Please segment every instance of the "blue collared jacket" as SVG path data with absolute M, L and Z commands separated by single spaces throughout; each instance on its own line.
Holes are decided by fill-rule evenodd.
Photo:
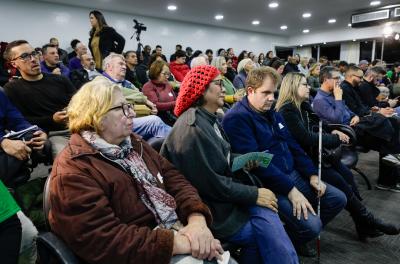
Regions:
M 268 168 L 260 167 L 254 170 L 254 174 L 262 180 L 266 188 L 270 189 L 275 193 L 287 195 L 294 186 L 294 182 L 287 176 L 295 170 L 298 171 L 302 176 L 308 179 L 312 175 L 317 175 L 317 171 L 311 160 L 291 135 L 281 115 L 273 110 L 262 113 L 254 111 L 250 106 L 246 96 L 232 108 L 228 111 L 223 120 L 222 125 L 230 141 L 233 152 L 244 154 L 250 152 L 267 152 L 273 154 L 274 156 Z

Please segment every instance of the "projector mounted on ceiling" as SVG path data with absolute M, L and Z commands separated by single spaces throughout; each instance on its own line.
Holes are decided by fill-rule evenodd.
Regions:
M 400 20 L 400 7 L 396 7 L 398 8 L 385 8 L 377 10 L 360 13 L 354 14 L 351 17 L 351 26 L 354 28 L 368 27 L 373 26 L 380 25 L 387 22 L 395 21 Z

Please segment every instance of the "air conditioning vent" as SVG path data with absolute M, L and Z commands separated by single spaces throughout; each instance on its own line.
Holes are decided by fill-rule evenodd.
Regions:
M 400 17 L 400 8 L 395 8 L 394 11 L 394 17 Z
M 362 23 L 367 22 L 377 21 L 382 20 L 389 19 L 389 15 L 390 13 L 388 9 L 386 10 L 382 10 L 371 12 L 359 14 L 352 15 L 352 24 Z M 399 16 L 400 14 L 400 9 L 399 11 Z

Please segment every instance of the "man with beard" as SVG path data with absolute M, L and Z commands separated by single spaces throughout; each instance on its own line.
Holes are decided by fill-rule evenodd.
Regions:
M 334 187 L 319 181 L 316 169 L 311 160 L 290 134 L 282 116 L 272 108 L 274 101 L 274 94 L 280 81 L 280 76 L 275 70 L 269 67 L 261 67 L 250 72 L 246 81 L 247 96 L 245 97 L 226 113 L 222 123 L 224 129 L 231 143 L 233 153 L 243 154 L 251 152 L 266 152 L 274 155 L 270 165 L 266 168 L 260 167 L 255 169 L 254 173 L 263 183 L 265 187 L 271 189 L 277 196 L 280 216 L 286 225 L 286 229 L 300 255 L 310 256 L 316 254 L 304 245 L 318 236 L 323 227 L 342 210 L 347 202 L 343 193 Z M 317 206 L 318 196 L 321 200 L 321 214 L 319 218 L 314 211 Z
M 8 83 L 4 87 L 4 91 L 11 101 L 29 122 L 37 125 L 47 133 L 52 146 L 53 157 L 64 148 L 69 138 L 69 133 L 66 129 L 67 114 L 65 110 L 72 96 L 76 91 L 69 79 L 61 75 L 42 73 L 39 62 L 39 57 L 30 44 L 24 40 L 18 40 L 10 43 L 4 53 L 4 58 L 14 67 L 20 71 L 22 78 Z
M 89 53 L 85 53 L 87 54 L 82 54 L 80 57 L 80 62 L 83 68 L 72 71 L 70 75 L 70 78 L 76 89 L 78 89 L 83 86 L 86 82 L 93 80 L 96 76 L 100 76 L 101 74 L 95 68 L 95 63 L 93 58 L 91 54 Z
M 371 110 L 368 106 L 364 105 L 359 95 L 356 90 L 358 88 L 361 81 L 363 77 L 363 71 L 359 67 L 355 66 L 350 66 L 345 73 L 345 79 L 340 85 L 343 91 L 343 99 L 351 111 L 360 117 L 370 114 Z
M 400 166 L 400 158 L 399 127 L 397 119 L 385 117 L 385 109 L 372 108 L 371 110 L 366 106 L 361 103 L 361 99 L 353 94 L 357 88 L 355 86 L 362 75 L 358 68 L 351 67 L 346 74 L 346 79 L 343 86 L 346 88 L 347 97 L 354 112 L 347 105 L 348 101 L 343 102 L 343 92 L 338 84 L 340 75 L 337 69 L 328 66 L 321 70 L 320 77 L 321 87 L 313 101 L 313 108 L 316 114 L 325 122 L 329 124 L 341 124 L 353 126 L 357 136 L 357 143 L 362 146 L 379 152 L 382 160 L 391 165 Z M 397 175 L 382 175 L 382 172 L 379 178 L 377 187 L 382 189 L 400 192 L 399 188 L 396 185 L 396 179 Z M 380 111 L 380 113 L 374 113 L 374 111 Z

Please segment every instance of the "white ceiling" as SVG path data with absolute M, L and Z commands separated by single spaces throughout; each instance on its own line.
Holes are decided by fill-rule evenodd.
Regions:
M 350 20 L 350 15 L 361 10 L 371 9 L 370 0 L 166 0 L 90 0 L 86 1 L 78 0 L 53 0 L 47 2 L 85 7 L 102 11 L 108 10 L 131 14 L 133 19 L 136 13 L 136 15 L 153 17 L 188 22 L 198 23 L 215 26 L 287 36 L 302 34 L 303 29 L 309 29 L 310 33 L 316 31 L 346 28 Z M 388 5 L 399 4 L 399 0 L 381 0 L 381 5 L 373 8 L 377 8 Z M 273 9 L 268 7 L 269 2 L 278 2 L 280 7 Z M 177 11 L 172 11 L 166 10 L 169 4 L 173 4 L 177 6 Z M 223 14 L 224 18 L 221 22 L 214 19 L 215 14 Z M 303 12 L 309 12 L 313 15 L 307 19 L 302 18 Z M 260 24 L 256 26 L 251 25 L 253 20 L 259 20 Z M 328 23 L 329 18 L 334 18 L 337 22 L 333 24 Z M 280 28 L 281 25 L 287 25 L 288 29 L 283 32 Z

